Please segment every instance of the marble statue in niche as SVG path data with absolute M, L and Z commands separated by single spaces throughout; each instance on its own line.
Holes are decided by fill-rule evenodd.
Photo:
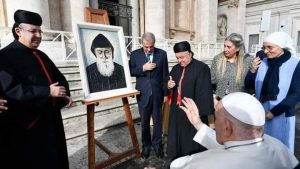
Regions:
M 226 36 L 227 32 L 227 17 L 224 15 L 222 15 L 218 17 L 217 25 L 218 29 L 218 37 L 219 37 L 221 38 Z

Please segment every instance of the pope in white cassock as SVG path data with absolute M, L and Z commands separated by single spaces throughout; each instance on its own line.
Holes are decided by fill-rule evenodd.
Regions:
M 192 99 L 184 98 L 183 101 L 184 106 L 180 106 L 185 112 L 190 121 L 198 131 L 194 138 L 195 141 L 209 149 L 204 152 L 194 154 L 190 156 L 185 156 L 177 159 L 172 162 L 170 168 L 173 169 L 194 169 L 198 168 L 205 169 L 284 169 L 293 169 L 298 163 L 298 161 L 292 153 L 278 140 L 268 135 L 264 134 L 263 128 L 265 121 L 265 110 L 256 98 L 248 94 L 240 92 L 236 92 L 225 96 L 222 100 L 219 101 L 215 100 L 215 114 L 216 118 L 215 125 L 216 132 L 204 124 L 200 120 L 197 106 Z

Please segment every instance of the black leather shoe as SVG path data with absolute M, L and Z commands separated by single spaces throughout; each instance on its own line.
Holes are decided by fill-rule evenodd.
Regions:
M 162 146 L 160 146 L 160 147 L 155 149 L 155 154 L 157 158 L 163 158 L 164 156 L 164 154 Z
M 145 147 L 147 148 L 143 148 L 142 153 L 142 157 L 146 159 L 148 159 L 150 155 L 151 149 L 152 148 Z

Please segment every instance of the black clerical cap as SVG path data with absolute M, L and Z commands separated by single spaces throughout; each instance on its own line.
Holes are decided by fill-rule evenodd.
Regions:
M 14 14 L 14 19 L 16 23 L 24 23 L 40 26 L 42 25 L 42 20 L 41 16 L 37 13 L 29 11 L 23 10 L 17 10 Z
M 12 28 L 12 32 L 15 39 L 17 39 L 19 38 L 15 31 L 15 29 L 17 26 L 18 28 L 21 23 L 25 23 L 34 25 L 41 26 L 42 24 L 42 20 L 41 16 L 37 13 L 35 13 L 30 11 L 22 10 L 17 10 L 14 14 L 14 18 L 15 22 Z
M 112 54 L 114 49 L 113 47 L 109 40 L 102 34 L 100 34 L 96 36 L 93 41 L 91 46 L 91 50 L 94 55 L 95 55 L 95 51 L 94 53 L 95 48 L 111 48 L 112 50 Z M 111 56 L 114 57 L 114 55 Z
M 191 52 L 191 48 L 190 44 L 186 41 L 181 41 L 183 42 L 179 42 L 174 45 L 173 49 L 175 53 L 189 51 L 187 52 Z

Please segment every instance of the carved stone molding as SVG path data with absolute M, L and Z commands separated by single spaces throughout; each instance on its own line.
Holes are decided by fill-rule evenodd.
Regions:
M 228 5 L 229 9 L 230 7 L 234 7 L 237 8 L 239 5 L 239 0 L 229 0 Z
M 190 40 L 194 40 L 195 36 L 195 31 L 190 31 L 185 29 L 170 27 L 169 33 L 170 39 L 173 39 L 177 37 L 175 36 L 181 34 L 185 34 L 186 37 L 189 37 Z

